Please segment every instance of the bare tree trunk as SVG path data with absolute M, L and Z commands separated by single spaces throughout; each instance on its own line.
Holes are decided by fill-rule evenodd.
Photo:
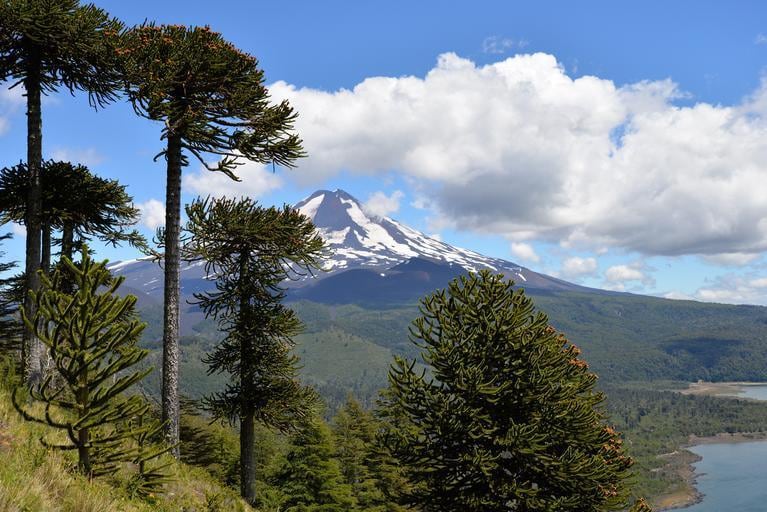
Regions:
M 255 443 L 255 415 L 252 407 L 249 407 L 241 413 L 240 426 L 241 480 L 241 497 L 247 501 L 250 505 L 255 506 L 256 496 L 255 482 L 256 478 Z
M 165 423 L 164 430 L 166 442 L 176 447 L 171 452 L 178 460 L 180 453 L 178 445 L 179 441 L 180 408 L 179 401 L 179 300 L 180 291 L 179 280 L 180 252 L 179 254 L 181 174 L 182 169 L 180 136 L 171 131 L 168 137 L 167 160 L 166 209 L 164 272 L 164 318 L 162 396 L 162 419 Z
M 241 496 L 251 505 L 255 507 L 256 497 L 255 481 L 256 477 L 255 444 L 255 392 L 252 388 L 254 373 L 254 350 L 252 337 L 246 334 L 242 337 L 240 345 L 240 463 Z M 244 289 L 244 281 L 247 277 L 246 267 L 247 261 L 247 255 L 241 252 L 239 277 L 240 283 L 240 318 L 246 318 L 249 304 Z M 245 332 L 244 327 L 241 332 Z
M 40 287 L 39 271 L 41 263 L 41 176 L 42 153 L 42 130 L 40 64 L 40 57 L 33 48 L 30 52 L 30 72 L 25 81 L 27 101 L 27 163 L 29 174 L 29 186 L 25 219 L 26 233 L 25 291 L 24 306 L 28 318 L 33 318 L 36 311 L 35 305 L 29 293 L 31 291 L 37 292 Z M 30 385 L 39 384 L 41 377 L 42 342 L 34 335 L 34 330 L 25 325 L 23 333 L 23 351 L 25 379 Z
M 62 231 L 61 248 L 61 256 L 67 258 L 71 260 L 73 255 L 74 247 L 74 230 L 71 221 L 65 221 L 63 225 Z
M 42 225 L 41 232 L 42 237 L 41 258 L 41 269 L 47 274 L 51 268 L 51 227 L 47 222 Z

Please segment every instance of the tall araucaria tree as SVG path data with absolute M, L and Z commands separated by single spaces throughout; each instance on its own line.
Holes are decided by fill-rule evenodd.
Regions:
M 44 162 L 41 169 L 42 199 L 41 217 L 43 228 L 42 260 L 44 269 L 49 266 L 53 243 L 52 232 L 59 231 L 60 236 L 57 242 L 61 249 L 61 256 L 72 259 L 74 251 L 94 237 L 103 242 L 115 245 L 124 242 L 142 248 L 146 245 L 145 239 L 134 229 L 130 229 L 139 221 L 140 211 L 132 205 L 132 198 L 119 182 L 94 175 L 88 168 L 82 165 L 50 160 Z M 29 180 L 29 167 L 22 163 L 17 165 L 0 169 L 0 222 L 12 221 L 21 224 L 25 224 L 25 211 Z
M 412 486 L 404 498 L 423 512 L 512 512 L 553 510 L 586 511 L 625 510 L 628 506 L 627 472 L 633 461 L 625 455 L 619 434 L 608 425 L 602 406 L 604 396 L 594 389 L 597 377 L 579 357 L 580 351 L 550 325 L 547 316 L 534 308 L 533 301 L 501 276 L 485 271 L 452 281 L 448 287 L 423 299 L 420 316 L 411 327 L 412 340 L 423 349 L 423 361 L 429 370 L 416 370 L 415 362 L 397 358 L 390 372 L 390 384 L 380 405 L 386 431 L 381 439 L 403 466 Z
M 57 92 L 61 87 L 72 92 L 78 90 L 87 92 L 92 106 L 99 106 L 115 98 L 120 76 L 115 64 L 114 39 L 122 29 L 121 23 L 112 18 L 104 11 L 91 5 L 80 5 L 79 0 L 1 0 L 0 5 L 0 80 L 11 81 L 11 87 L 24 85 L 27 107 L 27 163 L 29 170 L 29 184 L 25 216 L 26 234 L 25 290 L 38 291 L 40 283 L 37 271 L 41 264 L 41 226 L 42 204 L 41 172 L 42 160 L 42 125 L 41 96 Z M 25 376 L 30 382 L 39 381 L 41 374 L 42 346 L 29 328 L 24 329 L 24 356 Z M 29 314 L 33 312 L 34 304 L 26 293 L 25 306 Z
M 204 261 L 207 275 L 216 276 L 216 291 L 195 295 L 206 316 L 217 319 L 225 338 L 207 358 L 210 373 L 226 372 L 231 375 L 231 382 L 224 391 L 208 398 L 207 404 L 215 416 L 238 422 L 240 427 L 241 496 L 255 505 L 255 421 L 285 431 L 293 429 L 312 412 L 315 393 L 298 382 L 298 358 L 290 352 L 294 345 L 292 337 L 300 331 L 301 324 L 294 312 L 283 305 L 284 291 L 280 286 L 283 280 L 311 271 L 318 266 L 324 243 L 309 218 L 292 208 L 263 208 L 251 200 L 214 199 L 197 200 L 187 207 L 189 240 L 187 257 Z
M 238 158 L 287 166 L 303 155 L 301 141 L 292 131 L 296 115 L 287 102 L 272 105 L 256 58 L 242 52 L 207 27 L 141 25 L 128 31 L 118 52 L 122 59 L 127 92 L 136 112 L 143 117 L 164 123 L 161 138 L 167 145 L 157 156 L 166 159 L 166 220 L 164 229 L 165 265 L 162 401 L 162 416 L 166 426 L 165 436 L 170 444 L 177 445 L 179 437 L 179 406 L 178 383 L 179 361 L 179 322 L 180 204 L 182 168 L 189 164 L 189 153 L 211 171 L 223 173 L 235 180 Z

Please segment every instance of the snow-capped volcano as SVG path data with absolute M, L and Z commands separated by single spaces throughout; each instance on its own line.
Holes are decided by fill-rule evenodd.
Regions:
M 431 237 L 388 217 L 380 217 L 367 213 L 359 201 L 343 190 L 329 191 L 321 189 L 294 206 L 311 218 L 329 248 L 329 257 L 324 265 L 327 272 L 320 272 L 316 279 L 307 278 L 299 282 L 288 282 L 293 297 L 312 300 L 364 302 L 387 296 L 389 300 L 409 300 L 431 290 L 445 286 L 449 280 L 467 271 L 476 271 L 484 268 L 503 273 L 519 285 L 531 289 L 554 290 L 589 290 L 574 284 L 535 272 L 509 261 L 484 256 L 474 251 L 458 248 Z M 126 277 L 125 290 L 139 296 L 143 303 L 162 301 L 163 287 L 162 268 L 155 262 L 143 259 L 111 263 L 110 270 Z M 212 287 L 211 280 L 206 278 L 203 264 L 199 263 L 181 265 L 181 299 L 190 299 L 193 293 L 205 291 Z
M 523 268 L 507 261 L 486 257 L 478 253 L 452 246 L 422 233 L 387 217 L 380 217 L 367 213 L 359 201 L 343 190 L 328 191 L 320 190 L 295 205 L 304 215 L 310 217 L 331 250 L 332 258 L 327 263 L 327 268 L 334 270 L 359 267 L 388 267 L 412 258 L 424 258 L 458 265 L 467 270 L 474 271 L 484 268 L 498 271 L 502 270 L 513 271 L 516 275 L 515 279 L 524 281 Z

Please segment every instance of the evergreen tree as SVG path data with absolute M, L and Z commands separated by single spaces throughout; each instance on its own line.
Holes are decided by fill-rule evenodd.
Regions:
M 380 426 L 378 420 L 369 412 L 362 408 L 361 404 L 350 396 L 333 420 L 333 431 L 336 448 L 336 457 L 339 461 L 344 480 L 351 488 L 360 511 L 371 512 L 396 512 L 406 510 L 396 503 L 394 495 L 407 488 L 407 484 L 399 468 L 387 454 L 378 449 L 376 436 Z
M 425 512 L 547 511 L 552 510 L 583 511 L 619 510 L 627 507 L 625 478 L 632 461 L 624 455 L 619 434 L 606 424 L 602 410 L 603 394 L 593 391 L 597 377 L 579 357 L 579 349 L 549 325 L 547 315 L 535 310 L 532 300 L 501 276 L 485 271 L 452 281 L 447 288 L 422 299 L 421 315 L 411 326 L 411 339 L 422 348 L 426 370 L 416 371 L 415 362 L 397 358 L 390 371 L 390 384 L 381 403 L 381 414 L 387 423 L 383 440 L 393 454 L 405 467 L 413 486 L 406 498 Z
M 13 293 L 14 277 L 0 277 L 0 353 L 7 353 L 19 352 L 20 347 L 21 327 L 20 321 L 15 317 L 18 307 L 18 302 L 15 298 Z M 16 267 L 16 263 L 0 261 L 0 276 L 4 276 L 14 268 Z M 0 235 L 0 242 L 10 239 L 13 236 L 10 234 Z M 0 258 L 6 254 L 0 250 Z
M 126 429 L 135 445 L 135 454 L 132 461 L 137 465 L 137 471 L 132 481 L 132 488 L 133 494 L 146 498 L 151 498 L 154 494 L 158 493 L 165 484 L 171 482 L 172 478 L 168 471 L 173 462 L 160 462 L 159 458 L 166 453 L 170 452 L 172 447 L 155 441 L 161 434 L 162 424 L 149 416 L 147 407 L 139 412 L 127 422 Z
M 294 344 L 291 338 L 301 330 L 301 324 L 294 312 L 283 305 L 284 291 L 279 287 L 282 281 L 317 267 L 323 243 L 310 220 L 292 208 L 263 208 L 251 200 L 212 199 L 195 201 L 187 207 L 189 240 L 187 258 L 205 261 L 207 275 L 216 275 L 216 291 L 196 295 L 197 301 L 207 316 L 217 319 L 225 338 L 206 359 L 210 373 L 226 372 L 232 376 L 232 381 L 223 392 L 209 397 L 207 403 L 216 417 L 236 420 L 240 423 L 241 495 L 251 503 L 255 503 L 255 421 L 286 431 L 307 414 L 315 398 L 315 393 L 298 382 L 298 358 L 290 352 Z
M 64 268 L 58 268 L 50 278 L 43 274 L 41 290 L 31 293 L 35 303 L 35 316 L 30 318 L 22 308 L 23 319 L 50 351 L 57 373 L 64 382 L 61 386 L 54 385 L 53 374 L 48 375 L 39 386 L 30 387 L 31 398 L 44 404 L 44 416 L 38 416 L 26 408 L 17 397 L 18 387 L 13 394 L 13 404 L 25 419 L 63 430 L 68 434 L 68 444 L 52 444 L 41 438 L 45 446 L 62 449 L 78 449 L 78 470 L 91 478 L 116 471 L 119 462 L 133 459 L 137 455 L 125 441 L 137 432 L 119 426 L 145 413 L 148 407 L 138 395 L 126 397 L 124 393 L 152 370 L 135 371 L 131 368 L 145 358 L 148 351 L 138 348 L 136 344 L 145 325 L 137 320 L 134 310 L 136 296 L 120 297 L 114 294 L 125 278 L 113 278 L 106 267 L 106 261 L 99 263 L 92 261 L 85 246 L 82 251 L 82 261 L 77 265 L 67 258 L 63 259 Z M 75 287 L 74 293 L 61 292 L 60 287 L 64 272 L 68 272 Z
M 164 231 L 165 264 L 162 405 L 163 419 L 166 423 L 166 437 L 170 444 L 178 443 L 180 406 L 178 393 L 179 335 L 180 197 L 182 168 L 188 164 L 187 152 L 191 154 L 210 170 L 221 172 L 236 180 L 235 170 L 239 157 L 262 163 L 270 162 L 288 166 L 302 154 L 301 141 L 291 132 L 295 115 L 288 104 L 270 105 L 263 75 L 255 58 L 242 52 L 207 27 L 196 27 L 143 25 L 128 31 L 119 50 L 127 83 L 127 92 L 136 112 L 144 117 L 163 123 L 162 139 L 166 140 L 166 147 L 157 156 L 166 158 L 166 219 Z M 206 162 L 206 155 L 221 158 L 216 164 Z
M 334 458 L 334 449 L 330 428 L 320 419 L 315 417 L 305 421 L 300 430 L 291 437 L 291 446 L 283 466 L 274 477 L 274 483 L 286 495 L 282 505 L 285 512 L 348 512 L 357 510 L 356 503 L 350 486 L 344 482 L 339 461 Z
M 41 264 L 42 191 L 41 178 L 42 156 L 42 125 L 41 96 L 55 92 L 62 87 L 70 91 L 81 90 L 88 93 L 92 105 L 98 106 L 113 99 L 119 76 L 115 63 L 112 38 L 122 29 L 121 24 L 93 5 L 81 6 L 78 0 L 0 0 L 0 80 L 12 80 L 12 86 L 24 85 L 27 103 L 27 160 L 29 183 L 25 216 L 26 236 L 25 290 L 39 290 L 40 283 L 37 271 Z M 32 331 L 24 329 L 25 350 L 23 355 L 26 379 L 39 382 L 41 376 L 42 345 L 33 336 Z M 34 302 L 25 293 L 25 306 L 28 313 L 33 314 Z
M 140 211 L 132 205 L 133 199 L 116 180 L 105 179 L 95 175 L 85 166 L 49 160 L 43 163 L 41 175 L 43 205 L 41 215 L 43 230 L 43 269 L 49 266 L 52 246 L 51 231 L 58 230 L 61 234 L 58 244 L 61 248 L 61 256 L 72 259 L 74 251 L 93 237 L 113 245 L 125 242 L 143 249 L 146 243 L 138 232 L 129 228 L 139 221 Z M 0 174 L 0 222 L 12 221 L 21 224 L 25 223 L 26 200 L 29 184 L 29 167 L 22 163 L 15 166 L 2 168 Z

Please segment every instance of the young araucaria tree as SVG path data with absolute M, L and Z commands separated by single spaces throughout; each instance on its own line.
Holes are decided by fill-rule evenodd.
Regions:
M 25 216 L 26 238 L 25 290 L 37 291 L 40 285 L 37 271 L 41 264 L 41 236 L 42 196 L 41 177 L 42 155 L 42 127 L 41 96 L 63 88 L 73 92 L 77 90 L 88 92 L 92 106 L 99 106 L 113 99 L 119 82 L 112 42 L 122 28 L 121 24 L 93 5 L 81 6 L 78 0 L 0 0 L 0 81 L 12 80 L 12 87 L 24 85 L 27 103 L 27 160 L 29 184 Z M 29 329 L 24 330 L 24 355 L 25 377 L 31 382 L 37 382 L 41 377 L 42 346 Z M 28 294 L 25 298 L 26 311 L 33 313 L 34 303 Z
M 601 405 L 605 396 L 593 390 L 597 377 L 579 357 L 580 351 L 550 325 L 546 315 L 536 310 L 531 299 L 501 276 L 484 271 L 451 281 L 447 290 L 438 291 L 422 300 L 421 313 L 410 328 L 413 341 L 421 347 L 429 376 L 415 368 L 415 362 L 397 358 L 390 372 L 390 385 L 382 400 L 382 414 L 387 426 L 383 441 L 403 466 L 413 486 L 405 498 L 423 512 L 541 511 L 546 510 L 591 511 L 623 510 L 628 507 L 626 477 L 632 461 L 625 455 L 619 435 L 607 424 Z
M 228 372 L 233 380 L 224 391 L 209 398 L 207 403 L 216 417 L 239 421 L 241 456 L 241 495 L 251 504 L 255 503 L 255 421 L 287 432 L 313 413 L 315 393 L 298 382 L 298 359 L 290 352 L 293 347 L 292 337 L 299 332 L 301 325 L 294 312 L 283 305 L 284 292 L 279 286 L 284 279 L 307 273 L 317 268 L 323 248 L 323 242 L 309 219 L 290 207 L 264 208 L 249 200 L 214 199 L 196 201 L 187 207 L 189 233 L 188 258 L 204 261 L 207 274 L 216 277 L 216 291 L 195 295 L 206 315 L 217 319 L 226 337 L 207 359 L 210 373 Z
M 179 368 L 179 245 L 181 174 L 190 154 L 212 171 L 221 172 L 236 180 L 235 170 L 240 157 L 257 162 L 289 166 L 303 154 L 300 140 L 292 131 L 295 114 L 286 101 L 272 106 L 257 59 L 242 52 L 207 27 L 162 26 L 144 25 L 128 31 L 119 50 L 127 83 L 127 92 L 136 112 L 141 116 L 164 123 L 161 137 L 167 145 L 157 156 L 166 159 L 166 221 L 164 231 L 165 265 L 162 403 L 162 417 L 166 425 L 166 439 L 172 445 L 178 444 L 179 420 L 178 372 Z
M 136 296 L 119 297 L 116 292 L 124 278 L 113 278 L 103 262 L 93 262 L 84 246 L 81 263 L 76 264 L 64 256 L 63 265 L 50 278 L 43 274 L 40 291 L 31 293 L 35 303 L 35 316 L 30 318 L 22 309 L 23 319 L 49 350 L 57 372 L 47 376 L 40 385 L 30 388 L 31 399 L 44 404 L 44 415 L 38 416 L 20 401 L 15 390 L 13 396 L 14 407 L 28 420 L 48 425 L 67 432 L 68 443 L 52 444 L 43 439 L 45 445 L 65 450 L 77 449 L 79 458 L 78 470 L 91 478 L 115 471 L 120 461 L 131 460 L 135 457 L 134 449 L 127 442 L 136 432 L 117 427 L 146 412 L 147 406 L 139 395 L 126 396 L 125 392 L 149 373 L 152 368 L 139 371 L 131 369 L 146 356 L 148 351 L 138 348 L 136 344 L 145 325 L 138 320 L 134 311 Z M 66 272 L 74 287 L 74 293 L 61 292 L 59 286 Z M 59 375 L 64 384 L 54 385 L 55 375 Z

